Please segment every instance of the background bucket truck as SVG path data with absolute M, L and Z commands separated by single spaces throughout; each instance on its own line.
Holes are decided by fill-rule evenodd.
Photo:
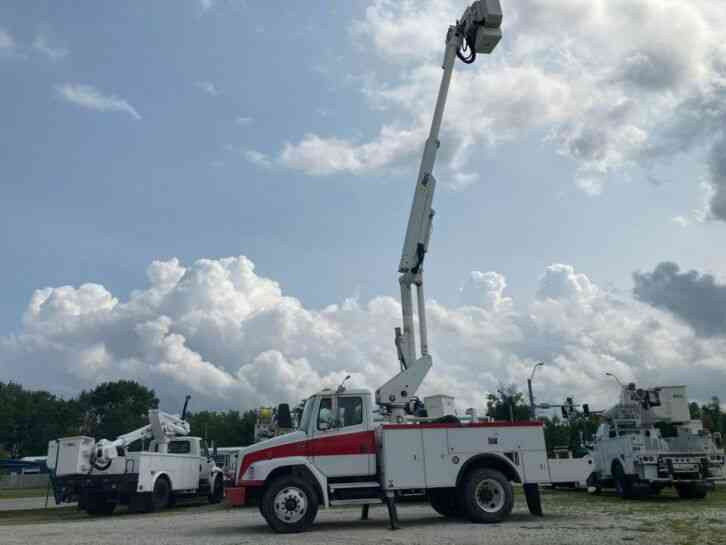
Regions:
M 638 388 L 632 383 L 622 387 L 620 402 L 604 413 L 603 420 L 598 429 L 592 447 L 594 467 L 589 483 L 596 491 L 603 487 L 614 487 L 619 495 L 626 498 L 658 493 L 667 486 L 674 487 L 681 498 L 704 498 L 713 483 L 724 479 L 724 454 L 719 444 L 721 439 L 705 432 L 700 421 L 690 419 L 686 386 L 658 387 L 646 390 Z
M 148 412 L 149 424 L 119 437 L 112 441 L 104 439 L 98 441 L 86 436 L 66 437 L 49 442 L 47 461 L 56 503 L 79 501 L 79 507 L 91 515 L 111 515 L 118 504 L 127 505 L 134 511 L 156 511 L 172 505 L 177 497 L 207 496 L 210 503 L 219 503 L 223 497 L 223 474 L 216 466 L 204 440 L 198 437 L 189 437 L 189 424 L 184 418 L 189 397 L 187 398 L 182 416 L 168 414 L 155 409 Z M 128 446 L 137 441 L 149 441 L 147 449 L 137 452 L 128 452 Z

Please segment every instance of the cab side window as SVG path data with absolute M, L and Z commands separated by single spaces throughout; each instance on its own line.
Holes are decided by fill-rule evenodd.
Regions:
M 339 409 L 341 422 L 340 425 L 344 427 L 358 425 L 363 422 L 363 403 L 361 397 L 343 397 L 339 399 Z
M 190 453 L 190 442 L 186 441 L 172 441 L 168 443 L 167 452 L 173 454 L 186 454 Z

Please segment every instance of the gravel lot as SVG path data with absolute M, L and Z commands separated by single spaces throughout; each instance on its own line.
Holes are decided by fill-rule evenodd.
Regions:
M 627 543 L 669 545 L 723 545 L 726 541 L 726 492 L 722 491 L 707 502 L 685 502 L 668 496 L 646 501 L 623 501 L 610 496 L 592 497 L 583 492 L 558 492 L 546 492 L 544 498 L 545 518 L 531 517 L 520 496 L 511 519 L 503 524 L 488 526 L 475 525 L 464 521 L 442 519 L 426 504 L 401 505 L 398 512 L 404 529 L 393 532 L 388 529 L 386 511 L 382 506 L 371 509 L 371 521 L 359 521 L 359 509 L 337 509 L 320 512 L 313 530 L 303 534 L 279 535 L 270 531 L 255 508 L 231 509 L 222 506 L 192 505 L 155 515 L 130 515 L 122 511 L 110 518 L 92 519 L 72 507 L 47 511 L 20 511 L 0 513 L 0 542 L 4 545 L 49 543 L 53 545 L 98 544 L 179 544 L 243 544 L 256 545 L 293 543 L 306 545 L 401 544 L 430 544 L 465 545 L 472 544 L 603 545 Z
M 0 511 L 20 510 L 43 509 L 45 506 L 46 501 L 45 496 L 40 497 L 31 497 L 7 499 L 0 499 Z M 56 507 L 52 493 L 48 500 L 48 507 L 52 509 Z

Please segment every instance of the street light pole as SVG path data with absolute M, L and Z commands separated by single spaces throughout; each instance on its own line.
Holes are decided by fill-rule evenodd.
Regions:
M 530 376 L 527 380 L 528 389 L 529 397 L 530 417 L 533 421 L 536 418 L 533 392 L 532 385 L 532 381 L 535 373 L 538 367 L 544 366 L 544 362 L 539 362 L 534 365 Z
M 624 388 L 624 385 L 616 375 L 610 372 L 606 372 L 605 375 L 614 378 L 621 388 Z

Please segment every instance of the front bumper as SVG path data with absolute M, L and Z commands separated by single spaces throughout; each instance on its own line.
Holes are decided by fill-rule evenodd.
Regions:
M 226 503 L 234 507 L 238 507 L 246 505 L 246 487 L 226 487 L 224 491 Z

